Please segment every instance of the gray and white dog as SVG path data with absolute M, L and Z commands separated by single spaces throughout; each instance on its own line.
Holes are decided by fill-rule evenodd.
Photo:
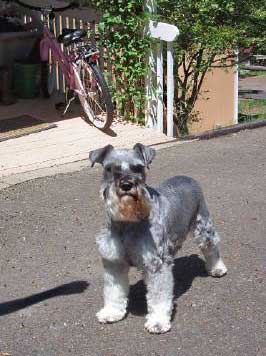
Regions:
M 156 189 L 146 185 L 146 171 L 155 156 L 155 150 L 138 143 L 131 149 L 115 149 L 110 145 L 90 152 L 89 157 L 93 165 L 99 162 L 103 167 L 103 177 L 101 187 L 101 193 L 107 209 L 108 219 L 107 228 L 97 237 L 97 243 L 104 267 L 104 307 L 96 314 L 100 323 L 114 323 L 124 318 L 127 308 L 129 288 L 128 273 L 130 266 L 134 266 L 142 270 L 147 289 L 147 298 L 148 312 L 146 319 L 145 328 L 152 333 L 163 333 L 170 330 L 173 304 L 173 296 L 174 280 L 172 270 L 175 254 L 181 246 L 187 235 L 191 232 L 205 258 L 207 271 L 211 276 L 220 277 L 226 274 L 227 270 L 220 256 L 218 245 L 219 238 L 209 214 L 200 185 L 191 178 L 183 176 L 176 176 L 165 181 Z

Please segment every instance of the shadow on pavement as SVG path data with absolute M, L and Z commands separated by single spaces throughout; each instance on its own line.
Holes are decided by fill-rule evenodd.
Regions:
M 88 288 L 89 284 L 85 281 L 76 281 L 61 285 L 52 289 L 50 289 L 40 293 L 34 294 L 24 298 L 17 299 L 0 304 L 0 316 L 12 313 L 30 306 L 41 302 L 48 299 L 60 296 L 76 294 L 82 293 Z
M 111 137 L 117 137 L 117 133 L 111 128 L 107 128 L 109 129 L 103 130 L 104 133 Z
M 192 285 L 193 280 L 198 277 L 209 277 L 205 269 L 205 263 L 198 255 L 194 254 L 193 255 L 177 258 L 175 259 L 174 264 L 173 271 L 175 283 L 174 290 L 174 300 L 178 299 L 182 295 L 186 293 Z M 129 300 L 128 312 L 135 315 L 142 316 L 147 313 L 146 294 L 146 286 L 142 280 L 133 285 L 130 289 Z

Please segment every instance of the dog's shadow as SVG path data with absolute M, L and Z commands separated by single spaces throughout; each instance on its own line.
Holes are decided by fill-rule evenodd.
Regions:
M 173 271 L 174 279 L 175 283 L 174 288 L 174 300 L 178 299 L 179 297 L 187 292 L 191 286 L 194 279 L 198 277 L 207 277 L 208 275 L 205 269 L 205 263 L 197 254 L 193 254 L 185 257 L 176 258 L 174 262 Z M 138 316 L 142 316 L 147 314 L 146 292 L 146 287 L 142 279 L 134 285 L 130 287 L 128 312 Z
M 89 286 L 89 282 L 81 280 L 79 281 L 75 281 L 61 285 L 51 289 L 35 294 L 26 297 L 13 300 L 2 303 L 0 303 L 0 316 L 1 316 L 16 312 L 20 310 L 49 299 L 57 297 L 70 295 L 83 293 Z

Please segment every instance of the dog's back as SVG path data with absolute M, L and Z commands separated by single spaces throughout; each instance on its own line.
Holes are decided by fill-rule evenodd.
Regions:
M 202 189 L 197 181 L 190 177 L 184 176 L 175 176 L 162 182 L 158 187 L 158 192 L 167 197 L 167 198 L 172 204 L 176 205 L 178 202 L 188 209 L 195 209 L 198 205 L 203 197 Z
M 168 202 L 168 212 L 165 213 L 166 225 L 170 227 L 170 234 L 171 236 L 174 232 L 175 238 L 183 239 L 190 230 L 196 219 L 198 214 L 206 217 L 209 215 L 204 198 L 202 190 L 198 182 L 191 178 L 186 176 L 176 176 L 162 182 L 159 186 L 157 190 L 162 197 L 165 197 Z

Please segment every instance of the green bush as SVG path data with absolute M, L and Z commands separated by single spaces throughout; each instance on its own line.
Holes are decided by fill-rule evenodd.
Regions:
M 150 40 L 143 35 L 143 30 L 148 15 L 144 13 L 143 0 L 99 0 L 93 3 L 87 1 L 90 6 L 94 6 L 103 13 L 99 27 L 101 35 L 100 37 L 102 44 L 106 49 L 105 54 L 106 59 L 111 64 L 112 70 L 112 76 L 108 78 L 113 90 L 113 96 L 118 112 L 126 119 L 143 123 L 145 112 L 145 77 L 148 69 L 147 60 L 147 54 L 150 44 Z

